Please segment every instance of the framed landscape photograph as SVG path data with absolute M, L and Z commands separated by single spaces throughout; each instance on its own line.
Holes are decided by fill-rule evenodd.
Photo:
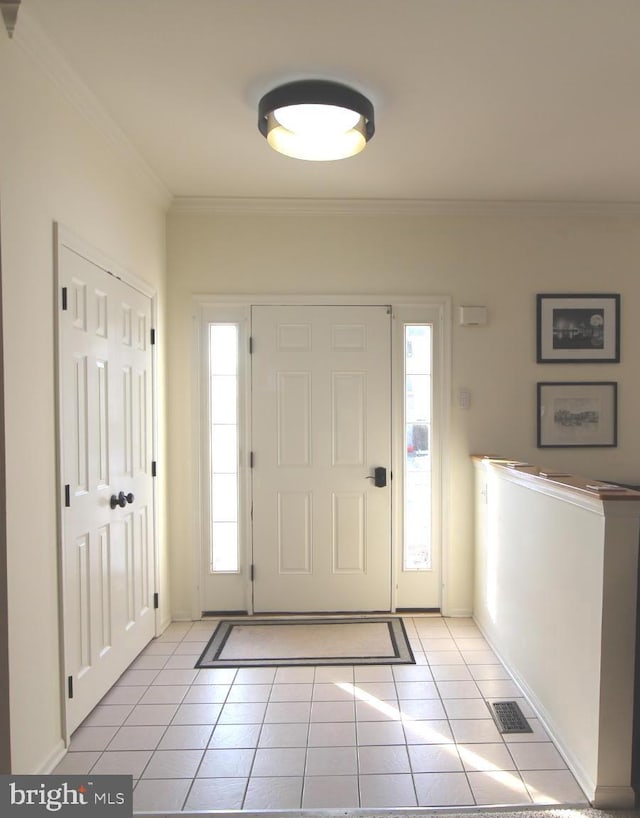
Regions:
M 620 294 L 537 294 L 537 363 L 593 363 L 602 362 L 617 363 L 620 359 Z
M 538 448 L 555 447 L 617 447 L 617 382 L 538 382 L 537 387 L 537 444 Z

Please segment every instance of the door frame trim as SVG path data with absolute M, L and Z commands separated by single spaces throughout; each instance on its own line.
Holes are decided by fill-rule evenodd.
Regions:
M 449 447 L 451 403 L 452 327 L 452 297 L 447 295 L 349 294 L 345 295 L 329 294 L 250 294 L 200 294 L 192 296 L 193 339 L 192 383 L 193 475 L 194 483 L 192 521 L 194 531 L 192 557 L 193 590 L 191 600 L 191 613 L 194 620 L 200 619 L 202 612 L 201 572 L 204 525 L 201 499 L 203 495 L 201 414 L 202 410 L 202 388 L 201 333 L 206 311 L 233 307 L 247 310 L 252 306 L 391 306 L 393 319 L 396 311 L 429 309 L 437 312 L 441 327 L 438 366 L 440 377 L 434 389 L 440 396 L 438 410 L 440 449 L 440 492 L 438 511 L 442 525 L 440 533 L 441 547 L 440 607 L 444 616 L 450 609 L 448 594 L 449 554 L 450 550 L 449 527 L 446 523 L 450 501 L 450 469 L 447 454 Z M 392 497 L 392 590 L 392 612 L 396 609 L 396 579 L 398 560 L 398 515 L 397 490 Z M 398 354 L 396 333 L 392 331 L 391 349 L 392 389 L 395 382 Z M 392 391 L 392 452 L 396 452 L 397 421 L 394 396 Z M 250 579 L 246 575 L 245 600 L 252 601 Z M 249 404 L 251 400 L 250 387 L 244 380 Z M 253 614 L 252 602 L 247 602 L 247 613 Z M 396 473 L 399 465 L 392 460 Z M 246 349 L 240 354 L 250 355 Z
M 61 366 L 60 250 L 65 247 L 150 299 L 152 328 L 157 328 L 158 298 L 156 289 L 104 253 L 87 242 L 64 225 L 53 221 L 54 287 L 54 355 L 57 495 L 56 500 L 58 568 L 58 602 L 61 714 L 62 737 L 66 747 L 70 740 L 66 711 L 67 698 L 64 599 L 64 517 L 62 500 L 64 496 L 63 449 Z M 152 445 L 151 460 L 158 462 L 158 345 L 151 345 L 151 403 Z M 158 545 L 159 517 L 159 493 L 157 479 L 152 479 L 152 509 L 154 574 L 155 592 L 160 588 L 160 563 Z M 161 611 L 160 607 L 154 611 L 156 637 L 162 632 Z

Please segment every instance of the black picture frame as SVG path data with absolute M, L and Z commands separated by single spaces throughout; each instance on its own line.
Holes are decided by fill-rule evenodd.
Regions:
M 575 447 L 594 448 L 617 447 L 617 382 L 608 381 L 594 382 L 537 382 L 537 448 L 560 448 Z
M 536 359 L 538 363 L 618 363 L 620 359 L 620 295 L 615 293 L 599 294 L 567 294 L 543 293 L 537 295 L 536 324 L 537 328 Z

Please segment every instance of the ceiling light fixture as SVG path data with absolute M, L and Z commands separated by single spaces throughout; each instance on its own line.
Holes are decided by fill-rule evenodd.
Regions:
M 373 104 L 362 94 L 347 86 L 335 82 L 320 80 L 301 80 L 282 85 L 265 94 L 260 101 L 258 127 L 273 149 L 290 157 L 313 161 L 327 161 L 350 157 L 362 151 L 375 132 Z

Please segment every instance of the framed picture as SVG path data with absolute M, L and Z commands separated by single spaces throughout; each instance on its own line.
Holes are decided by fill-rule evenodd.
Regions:
M 602 362 L 617 363 L 620 359 L 620 294 L 537 294 L 537 363 L 591 363 Z
M 537 387 L 537 444 L 538 448 L 555 447 L 617 447 L 617 382 L 538 382 Z

